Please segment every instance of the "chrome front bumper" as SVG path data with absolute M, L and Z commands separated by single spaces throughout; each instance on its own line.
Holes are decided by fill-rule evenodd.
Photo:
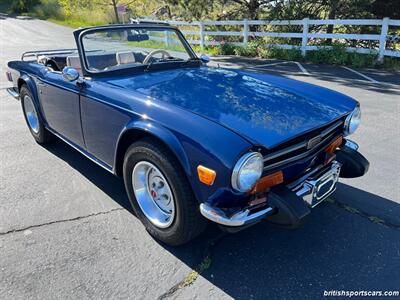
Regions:
M 306 202 L 309 207 L 314 207 L 325 199 L 335 191 L 340 172 L 341 164 L 335 161 L 333 161 L 328 169 L 324 168 L 314 169 L 296 181 L 286 186 Z M 231 216 L 227 216 L 225 212 L 218 208 L 213 207 L 203 202 L 200 206 L 200 213 L 206 218 L 212 221 L 225 226 L 238 227 L 255 223 L 274 213 L 277 208 L 279 212 L 279 207 L 267 207 L 254 212 L 250 209 L 247 208 L 236 213 Z
M 202 203 L 200 206 L 200 211 L 203 216 L 212 221 L 219 224 L 227 226 L 231 226 L 236 227 L 245 225 L 256 222 L 264 218 L 269 214 L 273 213 L 274 209 L 272 207 L 268 207 L 260 211 L 253 213 L 248 209 L 243 210 L 236 213 L 230 217 L 227 216 L 223 210 L 209 206 L 208 204 Z
M 323 174 L 312 175 L 303 182 L 291 189 L 296 193 L 296 195 L 302 198 L 310 207 L 314 207 L 324 200 L 336 190 L 336 185 L 338 181 L 341 167 L 341 164 L 335 161 L 333 161 L 330 168 L 322 173 Z
M 20 97 L 18 93 L 13 89 L 15 88 L 8 88 L 6 89 L 7 91 L 11 96 L 17 100 L 19 100 L 19 96 Z

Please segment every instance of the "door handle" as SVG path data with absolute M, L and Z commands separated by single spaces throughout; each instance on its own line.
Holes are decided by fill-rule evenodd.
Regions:
M 46 85 L 45 83 L 41 82 L 37 82 L 37 85 L 43 87 L 47 86 Z

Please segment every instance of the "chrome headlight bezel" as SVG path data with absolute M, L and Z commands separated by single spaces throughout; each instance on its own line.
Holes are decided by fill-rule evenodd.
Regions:
M 347 136 L 354 133 L 357 129 L 358 128 L 361 121 L 361 110 L 359 105 L 357 105 L 355 109 L 346 117 L 344 125 L 344 135 Z
M 243 155 L 236 163 L 232 173 L 231 182 L 233 189 L 240 192 L 246 192 L 253 188 L 254 186 L 261 177 L 263 170 L 264 164 L 263 160 L 263 156 L 258 152 L 250 152 Z M 248 165 L 254 163 L 256 164 L 254 170 L 253 179 L 252 177 L 250 183 L 243 183 L 243 176 L 244 176 L 243 172 Z

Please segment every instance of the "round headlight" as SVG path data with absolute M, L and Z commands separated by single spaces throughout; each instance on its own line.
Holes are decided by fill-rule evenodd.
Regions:
M 244 155 L 239 159 L 235 166 L 233 170 L 232 177 L 232 187 L 236 190 L 241 192 L 245 192 L 251 189 L 256 183 L 262 175 L 263 167 L 263 159 L 262 155 L 258 152 L 252 152 Z
M 361 111 L 359 106 L 357 106 L 353 111 L 353 112 L 348 115 L 345 121 L 344 128 L 344 133 L 346 136 L 351 134 L 355 132 L 359 125 L 361 120 Z

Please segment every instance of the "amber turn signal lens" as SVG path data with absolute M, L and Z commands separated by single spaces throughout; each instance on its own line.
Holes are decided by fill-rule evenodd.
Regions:
M 332 142 L 325 150 L 325 152 L 329 153 L 333 153 L 342 143 L 343 141 L 343 137 L 341 136 L 339 137 Z
M 200 182 L 210 186 L 213 184 L 216 177 L 216 172 L 213 170 L 205 167 L 201 165 L 200 164 L 197 168 L 198 175 Z
M 263 177 L 258 181 L 254 187 L 254 188 L 249 192 L 253 194 L 254 193 L 260 192 L 267 189 L 268 188 L 279 184 L 283 182 L 283 172 L 281 171 L 279 171 Z

